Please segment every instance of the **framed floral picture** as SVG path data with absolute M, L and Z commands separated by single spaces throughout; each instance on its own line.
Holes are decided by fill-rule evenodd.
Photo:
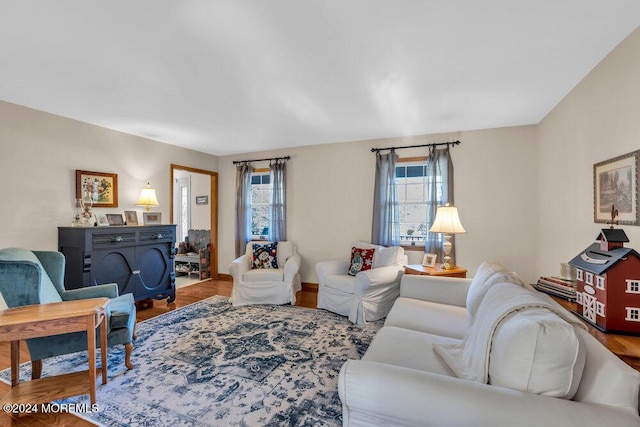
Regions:
M 640 225 L 640 219 L 639 215 L 640 207 L 638 196 L 638 163 L 639 151 L 630 153 L 594 164 L 593 173 L 594 201 L 594 223 L 615 223 L 623 225 Z
M 118 207 L 118 197 L 117 174 L 78 170 L 76 170 L 76 198 L 84 200 L 90 199 L 93 207 Z

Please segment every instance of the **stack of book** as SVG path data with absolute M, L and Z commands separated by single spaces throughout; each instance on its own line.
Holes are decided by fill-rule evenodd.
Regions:
M 571 280 L 565 279 L 558 277 L 541 276 L 538 281 L 534 286 L 537 290 L 572 301 L 576 301 L 576 282 Z

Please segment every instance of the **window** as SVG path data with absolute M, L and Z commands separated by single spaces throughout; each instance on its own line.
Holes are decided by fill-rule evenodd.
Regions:
M 576 295 L 576 300 L 577 304 L 583 305 L 582 304 L 582 294 L 581 292 L 577 292 Z
M 626 293 L 640 294 L 640 280 L 626 280 Z
M 424 246 L 428 230 L 426 224 L 427 209 L 429 205 L 429 189 L 431 179 L 426 176 L 426 160 L 407 162 L 400 160 L 396 170 L 396 186 L 399 216 L 398 225 L 399 234 L 398 239 L 402 246 Z M 435 206 L 443 205 L 442 180 L 439 176 L 436 181 L 437 190 Z M 443 235 L 439 233 L 438 238 L 442 244 Z
M 270 172 L 265 172 L 261 170 L 257 170 L 253 172 L 251 179 L 251 220 L 252 238 L 257 240 L 260 239 L 268 239 L 269 231 L 269 226 L 271 211 L 271 205 L 272 189 Z
M 585 275 L 585 283 L 589 285 L 593 285 L 593 277 L 594 277 L 592 273 L 587 272 Z
M 605 282 L 605 278 L 602 276 L 596 276 L 596 288 L 601 290 L 605 290 L 605 285 L 604 287 Z
M 583 270 L 579 269 L 577 269 L 577 280 L 581 280 L 580 281 L 584 280 L 583 277 Z
M 605 315 L 604 312 L 604 304 L 600 302 L 596 302 L 596 314 L 602 317 L 606 316 Z
M 625 307 L 627 313 L 626 318 L 625 320 L 630 321 L 640 322 L 640 308 L 632 307 Z

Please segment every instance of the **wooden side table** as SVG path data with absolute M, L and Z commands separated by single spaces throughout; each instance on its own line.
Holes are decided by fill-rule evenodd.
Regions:
M 8 309 L 0 312 L 0 341 L 11 341 L 11 370 L 12 388 L 0 401 L 0 405 L 5 403 L 22 404 L 37 404 L 88 393 L 92 404 L 96 403 L 96 327 L 100 327 L 101 364 L 102 384 L 107 384 L 107 367 L 106 350 L 107 346 L 106 317 L 106 308 L 109 303 L 109 298 L 95 298 L 89 299 L 25 306 Z M 79 372 L 38 379 L 19 383 L 19 364 L 20 340 L 82 331 L 87 331 L 88 361 L 88 371 Z
M 461 268 L 456 266 L 454 269 L 449 270 L 445 270 L 441 269 L 441 264 L 437 264 L 433 267 L 427 267 L 420 264 L 413 264 L 405 266 L 405 274 L 424 275 L 447 277 L 467 278 L 466 277 L 467 270 Z

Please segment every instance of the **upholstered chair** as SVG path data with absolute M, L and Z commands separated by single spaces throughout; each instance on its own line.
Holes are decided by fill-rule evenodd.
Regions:
M 317 308 L 327 310 L 348 317 L 353 324 L 360 324 L 381 319 L 387 316 L 400 292 L 400 281 L 404 273 L 404 265 L 409 263 L 402 247 L 384 247 L 363 242 L 353 241 L 352 248 L 368 249 L 369 253 L 373 250 L 372 268 L 356 272 L 352 267 L 351 258 L 316 263 L 316 270 L 319 282 Z
M 246 246 L 246 253 L 235 260 L 229 265 L 228 270 L 233 277 L 232 302 L 234 306 L 253 304 L 295 304 L 297 292 L 301 290 L 301 281 L 299 273 L 301 257 L 297 252 L 296 247 L 292 241 L 278 242 L 274 249 L 273 242 L 249 242 Z
M 111 298 L 107 310 L 107 341 L 109 346 L 123 344 L 126 350 L 125 364 L 128 369 L 132 369 L 131 357 L 136 319 L 136 309 L 133 297 L 130 293 L 119 296 L 117 284 L 107 284 L 70 290 L 66 290 L 64 284 L 65 259 L 63 253 L 48 251 L 32 251 L 20 248 L 8 248 L 0 250 L 0 293 L 9 308 L 21 306 L 102 297 Z M 54 356 L 87 350 L 86 331 L 31 339 L 26 340 L 32 364 L 32 378 L 39 379 L 42 369 L 42 360 Z M 97 346 L 100 346 L 99 329 L 97 335 Z

